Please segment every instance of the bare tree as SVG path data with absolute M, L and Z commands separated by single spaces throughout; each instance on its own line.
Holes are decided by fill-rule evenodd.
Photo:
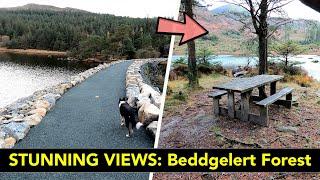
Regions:
M 278 30 L 278 28 L 287 23 L 291 21 L 287 18 L 275 18 L 271 19 L 270 16 L 275 15 L 273 16 L 279 15 L 283 17 L 285 14 L 281 7 L 283 7 L 291 2 L 293 0 L 225 0 L 227 3 L 239 6 L 248 11 L 251 17 L 251 21 L 246 20 L 249 18 L 244 18 L 243 16 L 237 20 L 245 25 L 245 27 L 249 29 L 258 36 L 259 46 L 259 74 L 266 74 L 267 72 L 268 43 L 268 39 Z
M 268 40 L 278 29 L 278 28 L 287 23 L 291 21 L 287 18 L 270 18 L 270 16 L 274 16 L 278 15 L 283 17 L 285 14 L 282 9 L 285 5 L 289 4 L 292 0 L 224 0 L 224 2 L 242 7 L 244 9 L 249 12 L 251 21 L 248 21 L 248 18 L 241 16 L 237 16 L 239 17 L 238 21 L 244 24 L 246 28 L 250 29 L 253 33 L 257 35 L 258 39 L 259 70 L 259 74 L 266 74 L 268 71 L 267 61 L 268 57 Z M 264 86 L 259 89 L 260 96 L 265 96 Z

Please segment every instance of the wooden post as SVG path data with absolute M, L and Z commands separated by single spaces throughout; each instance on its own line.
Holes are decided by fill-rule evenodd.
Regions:
M 292 93 L 290 93 L 286 95 L 286 100 L 289 101 L 291 101 L 285 106 L 288 106 L 286 107 L 290 109 L 291 108 L 293 103 L 292 102 Z
M 276 81 L 271 83 L 270 91 L 270 95 L 272 95 L 276 93 L 276 84 L 277 82 Z
M 234 119 L 235 117 L 235 105 L 234 92 L 232 91 L 228 91 L 228 115 L 229 117 Z
M 217 98 L 213 98 L 213 108 L 214 118 L 218 118 L 220 113 L 219 110 L 219 99 Z
M 268 113 L 269 109 L 268 111 L 268 106 L 266 107 L 261 106 L 260 109 L 260 115 L 261 121 L 261 125 L 266 126 L 270 125 L 269 124 L 269 117 Z
M 259 90 L 259 97 L 263 99 L 267 97 L 266 93 L 265 92 L 265 86 L 262 86 L 258 88 Z
M 241 94 L 241 120 L 244 121 L 248 121 L 249 119 L 249 115 L 250 99 L 251 91 L 248 92 L 242 93 Z

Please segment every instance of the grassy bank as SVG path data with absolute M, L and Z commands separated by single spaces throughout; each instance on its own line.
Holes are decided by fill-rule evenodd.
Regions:
M 22 55 L 29 55 L 42 56 L 46 56 L 63 57 L 67 57 L 67 52 L 53 51 L 44 50 L 32 49 L 16 49 L 0 48 L 0 53 L 8 53 Z

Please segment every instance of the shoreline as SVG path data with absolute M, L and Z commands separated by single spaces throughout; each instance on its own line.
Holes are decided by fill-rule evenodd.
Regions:
M 0 47 L 0 54 L 4 54 L 6 53 L 20 55 L 28 55 L 33 56 L 31 55 L 38 56 L 51 56 L 63 58 L 67 57 L 67 52 L 55 51 L 44 50 L 34 49 L 9 49 L 4 47 Z

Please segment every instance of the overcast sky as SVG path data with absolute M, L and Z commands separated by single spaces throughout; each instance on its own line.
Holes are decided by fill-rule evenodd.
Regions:
M 33 3 L 47 5 L 51 5 L 59 7 L 69 7 L 81 9 L 86 10 L 91 12 L 112 14 L 121 16 L 142 17 L 155 17 L 159 16 L 172 17 L 176 16 L 178 12 L 178 6 L 181 0 L 0 0 L 0 7 L 10 7 L 21 6 L 29 3 Z
M 178 7 L 181 0 L 0 0 L 0 7 L 12 7 L 24 5 L 30 3 L 43 4 L 48 5 L 52 5 L 60 7 L 71 7 L 85 10 L 98 13 L 105 13 L 117 15 L 121 16 L 142 17 L 153 17 L 162 16 L 171 17 L 176 16 L 178 12 Z M 289 17 L 297 19 L 301 18 L 306 19 L 312 19 L 320 21 L 320 13 L 317 12 L 301 3 L 299 0 L 295 0 L 284 8 L 287 13 L 288 13 Z M 216 2 L 220 0 L 205 0 L 214 4 L 210 9 L 212 9 L 226 4 L 224 3 Z
M 320 21 L 320 13 L 319 13 L 316 11 L 303 4 L 298 0 L 295 0 L 283 8 L 287 13 L 290 18 L 299 19 L 311 19 Z M 208 2 L 213 5 L 213 6 L 208 9 L 213 9 L 226 4 L 226 3 L 217 2 L 214 0 L 205 0 Z

